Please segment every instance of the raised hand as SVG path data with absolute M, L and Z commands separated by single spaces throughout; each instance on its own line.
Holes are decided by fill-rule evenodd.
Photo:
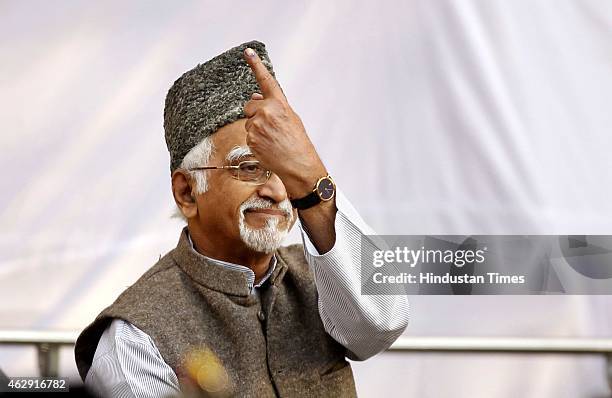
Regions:
M 306 132 L 302 122 L 298 115 L 293 111 L 275 78 L 271 75 L 254 50 L 247 48 L 244 52 L 245 58 L 254 74 L 262 93 L 253 93 L 251 100 L 245 104 L 244 112 L 248 119 L 245 126 L 247 131 L 247 143 L 256 158 L 261 162 L 262 166 L 274 172 L 283 182 L 291 198 L 300 198 L 311 192 L 316 181 L 321 177 L 327 175 L 326 170 Z

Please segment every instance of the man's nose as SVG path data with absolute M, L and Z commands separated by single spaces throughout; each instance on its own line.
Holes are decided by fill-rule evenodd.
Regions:
M 276 203 L 279 203 L 287 198 L 287 193 L 284 185 L 280 178 L 276 174 L 272 173 L 270 177 L 266 183 L 259 186 L 257 191 L 259 196 L 263 198 L 268 198 Z

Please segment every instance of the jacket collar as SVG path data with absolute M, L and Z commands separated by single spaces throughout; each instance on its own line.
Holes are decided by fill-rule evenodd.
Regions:
M 177 246 L 172 252 L 172 257 L 179 267 L 194 281 L 210 289 L 230 295 L 239 296 L 248 296 L 252 293 L 249 287 L 249 279 L 246 273 L 241 271 L 228 268 L 209 260 L 205 257 L 195 251 L 189 239 L 187 226 L 182 231 Z M 275 268 L 269 278 L 272 284 L 280 283 L 281 280 L 287 266 L 284 260 L 275 251 L 274 255 L 278 260 Z

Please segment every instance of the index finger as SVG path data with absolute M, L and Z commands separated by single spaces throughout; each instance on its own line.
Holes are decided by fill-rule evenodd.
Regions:
M 246 48 L 244 52 L 245 58 L 251 69 L 252 70 L 259 85 L 262 93 L 265 98 L 283 96 L 281 89 L 274 77 L 270 73 L 256 52 L 250 48 Z

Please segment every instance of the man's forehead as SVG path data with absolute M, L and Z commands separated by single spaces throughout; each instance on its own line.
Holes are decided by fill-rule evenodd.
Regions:
M 246 119 L 241 119 L 221 128 L 212 136 L 215 149 L 215 153 L 224 158 L 233 150 L 237 147 L 243 147 L 248 149 L 246 142 L 246 137 L 247 133 L 244 124 L 245 126 Z

